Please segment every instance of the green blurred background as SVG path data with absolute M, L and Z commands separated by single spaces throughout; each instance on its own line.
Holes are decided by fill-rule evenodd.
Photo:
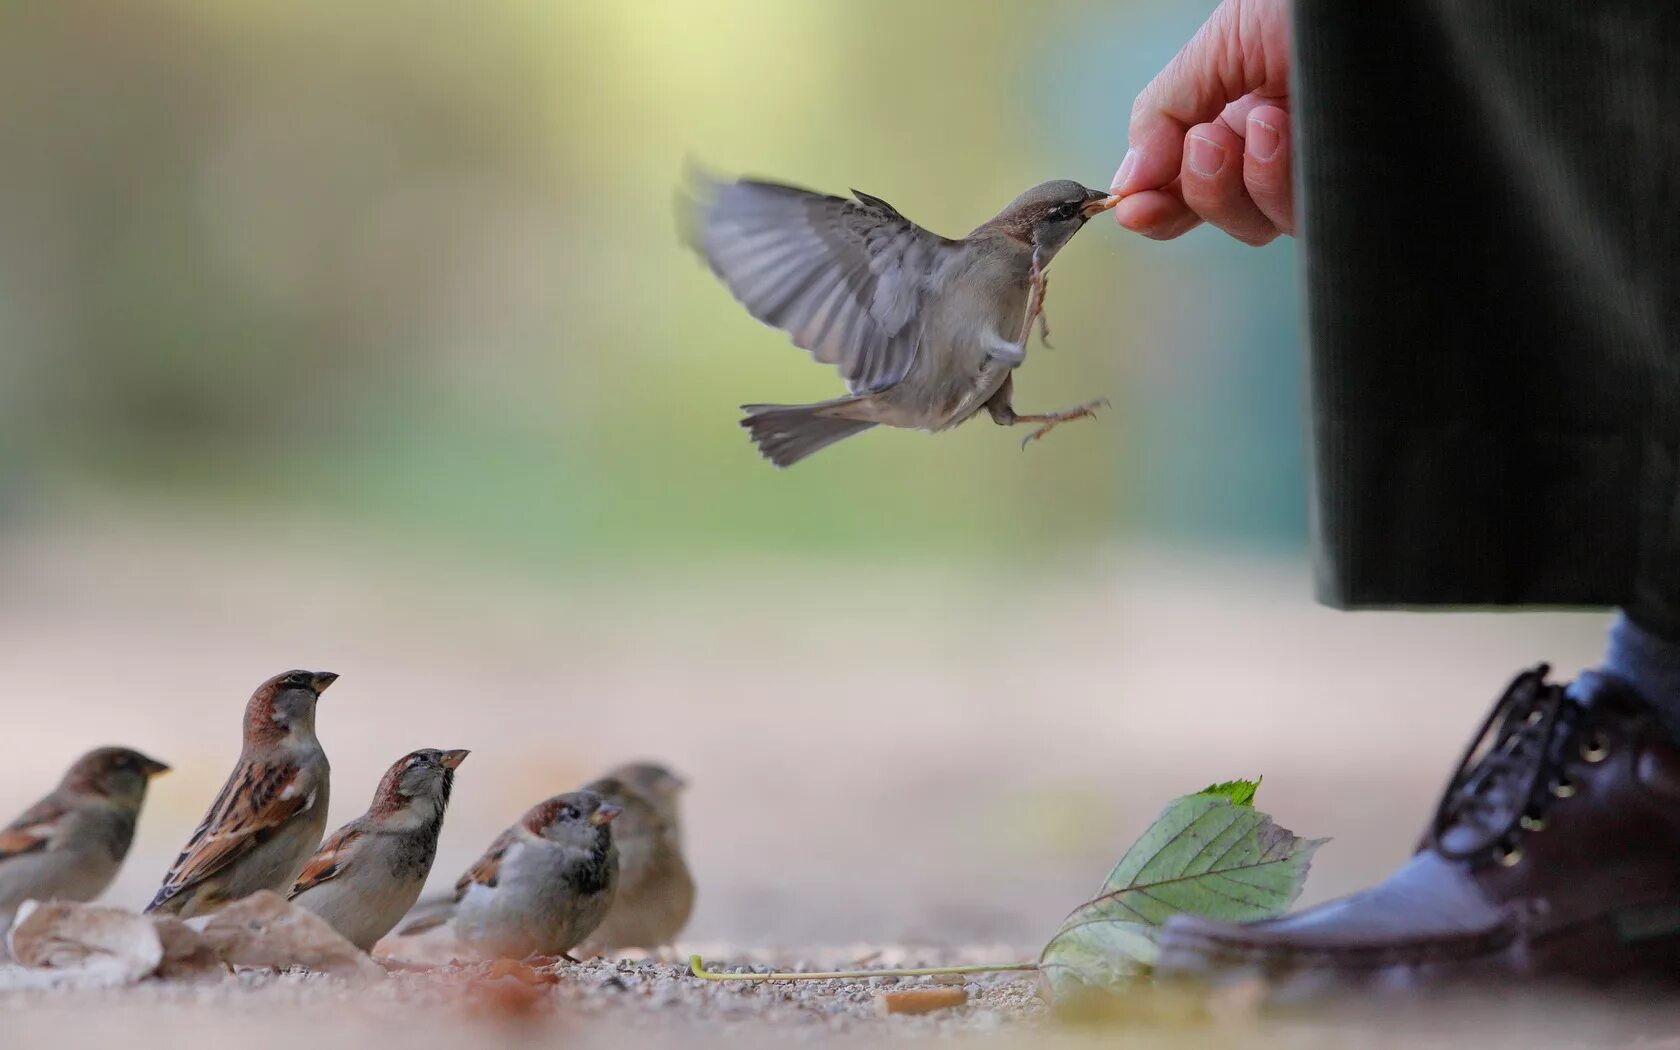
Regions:
M 1127 534 L 1299 549 L 1304 534 L 1293 249 L 1246 250 L 1204 230 L 1165 246 L 1095 223 L 1058 260 L 1050 305 L 1054 350 L 1035 346 L 1016 386 L 1029 411 L 1109 396 L 1114 411 L 1030 449 L 986 422 L 941 437 L 877 431 L 782 474 L 758 460 L 736 423 L 738 403 L 832 397 L 839 379 L 745 315 L 677 239 L 673 200 L 686 161 L 838 191 L 858 186 L 943 234 L 962 234 L 1031 183 L 1058 176 L 1105 186 L 1123 150 L 1130 98 L 1206 14 L 1196 5 L 1137 2 L 329 3 L 11 0 L 0 16 L 0 509 L 10 519 L 205 507 L 226 520 L 299 518 L 519 574 L 704 564 L 745 554 L 840 560 L 1068 559 Z

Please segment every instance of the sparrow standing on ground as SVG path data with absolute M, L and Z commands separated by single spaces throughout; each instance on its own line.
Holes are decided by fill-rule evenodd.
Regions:
M 619 881 L 616 896 L 606 918 L 587 940 L 586 951 L 596 953 L 631 947 L 654 951 L 672 944 L 690 919 L 695 899 L 695 885 L 682 853 L 679 797 L 687 783 L 660 764 L 632 763 L 618 767 L 586 787 L 624 810 L 613 824 L 613 839 L 619 853 Z
M 208 913 L 260 890 L 287 891 L 322 840 L 329 800 L 329 765 L 315 732 L 315 709 L 319 695 L 339 677 L 334 673 L 293 670 L 267 680 L 253 693 L 245 709 L 242 753 L 232 774 L 171 868 L 146 912 L 169 912 L 185 918 Z
M 1113 206 L 1119 198 L 1064 180 L 1041 183 L 961 240 L 946 239 L 914 224 L 881 199 L 854 190 L 852 200 L 762 181 L 715 182 L 700 176 L 691 214 L 691 240 L 710 267 L 754 317 L 785 332 L 819 361 L 836 366 L 849 385 L 849 396 L 807 405 L 746 405 L 743 422 L 764 456 L 781 468 L 877 424 L 937 432 L 958 425 L 985 408 L 999 425 L 1039 424 L 1025 442 L 1042 437 L 1059 423 L 1092 415 L 1101 400 L 1056 413 L 1018 415 L 1012 405 L 1012 371 L 1023 363 L 1033 321 L 1042 319 L 1046 267 L 1089 218 Z
M 366 952 L 390 931 L 415 903 L 430 873 L 455 771 L 470 752 L 464 750 L 421 749 L 397 761 L 382 778 L 367 813 L 334 832 L 309 861 L 291 891 L 290 899 L 326 919 L 339 933 Z
M 29 899 L 44 900 L 91 901 L 103 892 L 116 875 L 130 847 L 150 779 L 169 770 L 169 766 L 128 748 L 106 747 L 87 752 L 70 767 L 55 789 L 0 831 L 0 959 L 5 956 L 4 939 L 18 905 Z
M 452 916 L 458 938 L 480 951 L 497 957 L 564 956 L 597 928 L 612 904 L 618 881 L 618 858 L 610 825 L 621 809 L 591 790 L 558 795 L 535 806 L 493 842 L 485 854 L 456 883 L 453 907 L 404 926 L 402 934 L 424 933 Z

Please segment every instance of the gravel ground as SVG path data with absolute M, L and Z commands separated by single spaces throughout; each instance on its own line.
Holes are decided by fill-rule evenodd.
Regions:
M 141 907 L 233 762 L 238 710 L 254 682 L 284 666 L 323 666 L 345 674 L 322 707 L 321 733 L 333 763 L 333 825 L 357 815 L 388 762 L 413 746 L 470 747 L 447 819 L 431 889 L 443 889 L 524 806 L 629 757 L 659 757 L 690 776 L 685 835 L 701 898 L 684 946 L 716 965 L 958 964 L 1029 959 L 1170 796 L 1228 777 L 1266 774 L 1260 805 L 1300 834 L 1335 837 L 1316 857 L 1303 904 L 1366 886 L 1404 858 L 1467 734 L 1511 672 L 1547 656 L 1567 674 L 1598 652 L 1601 617 L 1338 615 L 1312 605 L 1302 564 L 1130 550 L 1093 555 L 1070 572 L 980 578 L 765 565 L 679 577 L 545 584 L 461 574 L 392 554 L 280 538 L 261 569 L 238 557 L 256 538 L 223 547 L 174 527 L 152 534 L 58 530 L 0 548 L 0 660 L 11 696 L 31 700 L 0 769 L 0 820 L 24 808 L 88 745 L 122 741 L 169 760 L 108 904 Z M 318 977 L 252 975 L 204 986 L 0 993 L 0 1048 L 120 1046 L 279 1048 L 554 1046 L 918 1041 L 935 1038 L 998 1045 L 1108 1045 L 1115 1033 L 1050 1024 L 1029 980 L 1009 974 L 972 981 L 966 1006 L 926 1017 L 878 1016 L 870 982 L 726 985 L 701 983 L 673 964 L 589 962 L 538 986 L 469 969 L 397 974 L 361 989 Z M 1141 997 L 1119 1015 L 1128 1046 L 1465 1046 L 1465 1031 L 1441 1037 L 1439 1010 L 1350 1023 L 1292 1017 L 1260 1023 L 1245 1010 L 1213 1021 L 1173 1000 Z M 1588 1003 L 1505 1003 L 1464 1014 L 1482 1046 L 1599 1045 L 1635 1013 Z M 302 575 L 317 583 L 309 605 L 267 607 L 259 631 L 242 612 L 250 595 L 288 588 Z M 761 616 L 765 581 L 812 604 L 771 622 Z
M 850 981 L 718 982 L 697 980 L 685 966 L 655 960 L 594 960 L 539 969 L 507 964 L 448 963 L 422 971 L 393 971 L 384 979 L 357 985 L 318 975 L 245 972 L 214 983 L 184 984 L 153 981 L 116 989 L 0 991 L 0 1007 L 7 1049 L 101 1043 L 106 1033 L 138 1024 L 148 1032 L 192 1018 L 186 1043 L 215 1046 L 214 1031 L 238 1031 L 241 1044 L 258 1047 L 285 1044 L 304 1023 L 314 1048 L 357 1045 L 369 1027 L 401 1032 L 406 1046 L 450 1045 L 462 1033 L 476 1042 L 490 1034 L 564 1035 L 569 1045 L 661 1044 L 672 1038 L 730 1045 L 767 1036 L 819 1039 L 864 1035 L 916 1039 L 1030 1028 L 1046 1015 L 1032 975 L 986 975 L 963 981 L 883 978 Z M 878 1001 L 883 994 L 914 987 L 964 987 L 967 1004 L 920 1016 L 884 1016 Z M 870 958 L 781 957 L 756 968 L 882 964 L 900 959 L 916 966 L 947 965 L 971 957 L 947 952 L 872 953 Z M 6 985 L 6 970 L 0 967 L 0 990 Z
M 354 985 L 326 976 L 246 972 L 213 984 L 144 984 L 109 990 L 0 992 L 0 1044 L 11 1050 L 93 1046 L 238 1047 L 242 1050 L 349 1050 L 378 1045 L 415 1050 L 493 1046 L 613 1047 L 910 1046 L 952 1042 L 1000 1050 L 1124 1046 L 1141 1050 L 1197 1050 L 1209 1046 L 1318 1048 L 1393 1047 L 1402 1050 L 1475 1045 L 1480 1048 L 1612 1047 L 1677 1050 L 1673 1012 L 1658 1017 L 1651 1002 L 1615 1004 L 1506 996 L 1497 1001 L 1465 1001 L 1383 1008 L 1369 1003 L 1335 1012 L 1258 1012 L 1248 991 L 1210 998 L 1159 991 L 1139 992 L 1098 1017 L 1057 1020 L 1038 998 L 1034 979 L 1002 974 L 966 980 L 967 1005 L 922 1016 L 883 1016 L 876 1002 L 880 994 L 910 987 L 934 987 L 931 979 L 716 984 L 691 978 L 685 967 L 662 962 L 594 960 L 539 970 L 480 963 L 446 965 Z M 778 957 L 777 967 L 799 962 L 827 966 L 894 961 L 933 965 L 973 961 L 967 953 L 888 950 L 865 959 Z

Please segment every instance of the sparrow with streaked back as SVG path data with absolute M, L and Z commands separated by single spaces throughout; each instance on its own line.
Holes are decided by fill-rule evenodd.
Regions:
M 431 871 L 455 771 L 468 755 L 466 750 L 421 749 L 400 758 L 382 778 L 367 813 L 334 832 L 308 862 L 292 890 L 289 899 L 321 916 L 348 940 L 367 952 L 414 906 Z
M 71 765 L 55 789 L 0 831 L 0 958 L 5 957 L 4 937 L 19 904 L 26 900 L 90 901 L 99 896 L 116 876 L 130 847 L 150 779 L 168 771 L 170 767 L 129 748 L 105 747 L 88 752 Z
M 592 791 L 582 790 L 553 797 L 533 807 L 493 842 L 484 855 L 457 881 L 451 907 L 431 910 L 402 929 L 402 935 L 417 934 L 452 920 L 457 938 L 486 955 L 516 959 L 531 956 L 564 956 L 597 928 L 612 904 L 618 881 L 618 857 L 610 825 L 621 810 Z
M 655 951 L 672 944 L 690 919 L 697 891 L 682 851 L 679 798 L 687 783 L 661 764 L 640 762 L 619 766 L 586 787 L 624 810 L 613 824 L 613 838 L 619 854 L 619 882 L 613 905 L 599 927 L 587 939 L 585 951 L 593 953 L 633 948 Z
M 1023 363 L 1034 319 L 1042 323 L 1045 271 L 1056 254 L 1091 217 L 1113 206 L 1118 198 L 1063 179 L 1032 188 L 963 239 L 948 239 L 915 225 L 883 200 L 854 190 L 852 200 L 760 180 L 719 181 L 696 175 L 687 236 L 711 268 L 754 318 L 788 333 L 793 343 L 838 369 L 848 384 L 849 396 L 806 405 L 745 405 L 743 423 L 766 459 L 784 468 L 844 438 L 879 425 L 938 432 L 956 426 L 985 409 L 999 425 L 1038 424 L 1022 446 L 1068 420 L 1091 416 L 1102 400 L 1059 412 L 1022 415 L 1013 408 L 1012 371 Z
M 234 770 L 164 879 L 147 912 L 166 912 L 186 918 L 211 912 L 262 889 L 286 893 L 322 840 L 329 801 L 329 764 L 314 731 L 318 696 L 339 677 L 334 673 L 293 670 L 266 680 L 252 695 L 245 709 L 242 751 Z

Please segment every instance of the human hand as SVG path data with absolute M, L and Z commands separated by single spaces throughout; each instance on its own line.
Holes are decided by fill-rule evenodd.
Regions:
M 1128 150 L 1111 187 L 1124 198 L 1113 211 L 1119 225 L 1157 240 L 1175 239 L 1205 220 L 1247 244 L 1264 245 L 1281 233 L 1294 235 L 1288 81 L 1290 54 L 1288 0 L 1224 0 L 1191 40 L 1139 95 L 1132 109 Z

